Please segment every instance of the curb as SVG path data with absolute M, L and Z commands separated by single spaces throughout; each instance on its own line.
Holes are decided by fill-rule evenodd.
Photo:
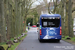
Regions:
M 19 46 L 23 41 L 21 41 L 19 45 L 14 49 L 17 50 L 17 49 Z M 26 37 L 25 36 L 25 38 L 26 38 Z
M 65 40 L 61 39 L 64 41 L 73 45 L 75 45 L 75 44 L 72 43 L 67 41 L 68 40 Z

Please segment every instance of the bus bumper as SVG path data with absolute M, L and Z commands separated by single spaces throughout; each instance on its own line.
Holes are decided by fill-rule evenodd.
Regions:
M 41 39 L 57 39 L 61 40 L 62 38 L 62 36 L 61 35 L 55 36 L 45 36 L 41 35 L 40 38 Z

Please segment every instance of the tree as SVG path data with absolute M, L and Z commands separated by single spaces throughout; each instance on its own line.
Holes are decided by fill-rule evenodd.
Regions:
M 68 32 L 68 0 L 65 0 L 64 3 L 64 8 L 65 12 L 64 10 L 64 15 L 65 19 L 64 17 L 65 23 L 65 31 L 64 36 L 68 36 L 69 32 L 68 34 L 69 30 Z
M 7 38 L 9 41 L 12 37 L 11 34 L 12 36 L 11 27 L 11 18 L 12 20 L 11 16 L 12 18 L 11 11 L 12 6 L 11 8 L 12 5 L 11 4 L 11 0 L 7 0 L 6 3 L 6 16 L 7 24 L 6 22 L 7 26 Z
M 5 42 L 3 41 L 6 40 L 6 33 L 5 30 L 6 32 L 5 27 L 5 22 L 4 9 L 4 0 L 0 0 L 0 30 L 1 38 L 1 42 Z
M 55 3 L 54 0 L 53 1 L 54 3 L 54 8 L 53 13 L 56 13 L 57 4 L 57 0 L 55 0 Z
M 61 10 L 60 14 L 61 14 L 62 26 L 62 34 L 64 34 L 64 27 L 65 29 L 64 24 L 65 26 L 64 21 L 64 14 L 63 16 L 64 12 L 63 9 L 64 11 L 64 0 L 61 0 Z
M 0 1 L 0 36 L 1 36 L 1 40 L 2 42 L 7 39 L 6 38 L 9 40 L 10 40 L 11 38 L 18 36 L 20 34 L 23 33 L 23 27 L 26 29 L 26 23 L 24 24 L 24 26 L 23 26 L 23 21 L 25 21 L 26 22 L 26 17 L 27 17 L 27 15 L 29 14 L 29 11 L 33 2 L 32 2 L 32 0 L 2 0 Z M 7 34 L 5 29 L 7 27 Z M 2 35 L 2 36 L 1 35 Z M 7 36 L 7 37 L 6 37 Z
M 69 35 L 71 37 L 73 37 L 73 25 L 72 14 L 72 0 L 69 0 L 68 9 L 68 23 Z
M 25 6 L 23 8 L 24 12 L 23 17 L 24 15 L 24 33 L 26 29 L 26 23 L 27 15 L 30 13 L 28 13 L 33 3 L 32 0 L 25 0 L 22 2 L 24 2 L 23 6 Z

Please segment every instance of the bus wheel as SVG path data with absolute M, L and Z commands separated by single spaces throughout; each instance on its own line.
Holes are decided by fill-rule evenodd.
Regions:
M 58 43 L 60 43 L 60 40 L 57 40 Z
M 39 38 L 39 42 L 42 42 L 41 38 L 40 40 Z

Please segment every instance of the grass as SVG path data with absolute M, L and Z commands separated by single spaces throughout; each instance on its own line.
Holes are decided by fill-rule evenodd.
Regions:
M 75 42 L 75 37 L 74 37 L 72 38 L 70 39 Z
M 24 39 L 27 35 L 27 33 L 25 36 L 20 39 L 20 40 Z
M 27 30 L 24 32 L 22 33 L 27 33 Z
M 21 42 L 17 43 L 13 43 L 15 44 L 11 46 L 12 47 L 7 50 L 15 50 L 15 49 L 20 43 Z
M 0 44 L 1 45 L 5 44 L 7 43 L 3 42 L 1 43 Z
M 4 44 L 6 45 L 0 45 L 3 46 L 5 50 L 7 49 L 8 45 Z
M 24 32 L 27 33 L 27 30 Z
M 22 35 L 20 33 L 17 37 L 16 35 L 16 38 Z M 11 41 L 15 40 L 13 39 L 15 38 L 11 38 Z M 8 39 L 7 41 L 9 41 Z
M 28 27 L 25 28 L 28 29 Z
M 70 36 L 64 36 L 66 37 L 61 39 L 68 40 L 66 38 Z M 74 41 L 75 41 L 75 37 L 72 37 L 71 40 Z
M 5 42 L 1 43 L 0 42 L 0 46 L 1 46 L 6 50 L 8 46 L 8 44 L 7 46 Z
M 21 42 L 17 43 L 13 43 L 15 44 L 11 46 L 12 47 L 8 49 L 10 50 L 15 50 L 15 49 L 20 43 Z M 20 40 L 24 39 L 27 35 L 27 33 L 25 36 L 20 39 Z
M 61 39 L 70 43 L 75 44 L 75 37 L 72 37 L 71 40 L 65 39 L 70 36 L 64 36 L 66 37 Z
M 61 39 L 67 40 L 65 39 L 68 37 L 70 36 L 65 36 L 66 37 Z
M 8 49 L 10 50 L 15 50 L 15 48 L 21 43 L 19 42 L 18 43 L 14 43 L 14 45 L 10 46 L 12 47 Z M 0 46 L 3 46 L 5 50 L 7 49 L 8 45 L 6 45 L 6 42 L 2 42 L 4 43 L 0 43 Z M 27 35 L 27 34 L 25 36 L 20 39 L 20 40 L 24 39 Z M 19 36 L 15 36 L 17 37 L 21 36 L 21 34 L 17 35 Z M 11 41 L 15 40 L 13 39 L 15 38 L 11 38 Z M 26 31 L 23 33 L 27 33 L 28 32 Z M 8 40 L 7 39 L 7 41 L 8 41 Z

